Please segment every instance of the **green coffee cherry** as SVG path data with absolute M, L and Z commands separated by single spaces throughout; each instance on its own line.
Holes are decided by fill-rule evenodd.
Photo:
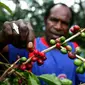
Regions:
M 60 51 L 64 54 L 68 53 L 67 52 L 66 48 L 61 48 Z
M 66 38 L 63 36 L 60 37 L 60 42 L 64 42 Z
M 72 51 L 72 47 L 69 45 L 66 46 L 67 51 Z
M 76 68 L 76 72 L 82 74 L 84 73 L 84 71 L 83 66 L 80 66 Z
M 84 61 L 83 66 L 84 72 L 85 70 L 85 63 Z
M 85 32 L 82 32 L 81 34 L 82 35 L 80 36 L 85 38 Z
M 67 47 L 67 43 L 65 43 L 61 45 L 65 47 L 66 45 Z
M 54 45 L 55 43 L 56 45 L 56 41 L 53 39 L 51 39 L 50 42 L 50 44 Z
M 74 62 L 75 65 L 77 66 L 81 66 L 83 63 L 83 61 L 79 59 L 75 59 Z
M 70 29 L 69 31 L 69 35 L 73 36 L 71 35 L 73 35 L 73 31 L 72 33 Z
M 82 51 L 80 47 L 76 47 L 75 51 L 76 51 L 77 54 L 80 54 Z
M 23 62 L 24 62 L 28 59 L 25 57 L 21 57 L 20 61 Z

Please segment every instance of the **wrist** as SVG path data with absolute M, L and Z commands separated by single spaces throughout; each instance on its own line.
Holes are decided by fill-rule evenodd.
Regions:
M 0 43 L 3 43 L 5 40 L 4 34 L 2 30 L 0 32 Z
M 0 34 L 0 51 L 8 44 L 4 35 L 3 31 L 1 29 Z

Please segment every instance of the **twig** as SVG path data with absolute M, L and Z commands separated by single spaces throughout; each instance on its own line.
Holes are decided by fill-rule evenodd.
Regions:
M 16 69 L 12 69 L 8 74 L 10 74 L 14 73 L 14 74 L 19 76 L 25 80 L 27 80 L 18 72 L 14 70 Z
M 13 68 L 20 59 L 19 59 L 11 65 L 2 75 L 0 78 L 0 81 L 2 81 L 6 75 L 7 75 L 9 71 L 13 69 Z M 65 40 L 62 44 L 66 43 L 67 42 L 80 35 L 81 33 L 81 32 L 85 31 L 85 27 L 84 29 L 77 33 L 71 37 Z M 44 51 L 44 53 L 49 51 L 55 48 L 56 46 L 56 44 L 42 51 L 43 53 Z M 81 58 L 81 57 L 77 55 L 75 56 L 85 62 L 85 59 Z M 22 64 L 24 64 L 28 63 L 32 58 L 33 56 L 31 58 L 27 59 L 27 61 Z
M 27 79 L 24 77 L 18 72 L 14 69 L 13 69 L 9 72 L 8 73 L 9 75 L 13 73 L 23 79 L 27 82 Z
M 31 61 L 32 57 L 35 57 L 33 56 L 29 58 L 28 58 L 26 62 L 22 63 L 25 64 L 26 64 Z
M 0 64 L 2 64 L 6 66 L 6 67 L 10 66 L 10 64 L 2 62 L 0 62 Z
M 2 81 L 8 73 L 9 71 L 13 69 L 13 67 L 17 64 L 20 59 L 19 59 L 15 62 L 4 72 L 0 78 L 0 81 Z
M 75 34 L 69 38 L 65 40 L 62 44 L 63 44 L 73 39 L 81 34 L 81 32 L 85 31 L 85 28 L 83 29 L 79 32 Z M 44 53 L 49 51 L 55 48 L 56 46 L 56 44 L 42 51 L 43 53 L 44 51 Z
M 80 35 L 81 33 L 81 32 L 85 31 L 85 28 L 83 29 L 79 32 L 67 39 L 61 44 L 63 44 L 67 42 Z M 56 46 L 56 44 L 40 52 L 44 52 L 45 53 L 55 48 Z M 31 62 L 31 60 L 33 56 L 31 58 L 27 59 L 27 61 L 22 64 L 27 64 L 30 60 Z
M 76 54 L 76 57 L 84 62 L 85 62 L 85 59 L 80 56 Z
M 8 63 L 10 62 L 2 55 L 2 54 L 1 52 L 0 54 L 4 60 Z

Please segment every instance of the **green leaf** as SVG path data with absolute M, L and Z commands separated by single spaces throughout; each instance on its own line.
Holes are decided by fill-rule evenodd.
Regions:
M 5 3 L 0 2 L 0 6 L 4 8 L 12 15 L 12 12 L 10 8 L 4 4 Z
M 59 77 L 58 79 L 55 75 L 48 74 L 44 74 L 40 76 L 37 77 L 40 78 L 42 80 L 43 80 L 47 83 L 49 84 L 47 85 L 62 85 L 60 79 L 59 81 Z
M 36 75 L 33 74 L 33 73 L 26 71 L 24 73 L 25 78 L 27 79 L 28 85 L 40 85 L 40 82 Z
M 4 81 L 0 82 L 0 85 L 10 85 L 9 80 L 9 78 L 6 78 Z
M 29 76 L 29 80 L 28 84 L 30 85 L 40 85 L 39 79 L 32 73 L 30 73 Z M 31 84 L 29 84 L 29 83 L 30 83 Z

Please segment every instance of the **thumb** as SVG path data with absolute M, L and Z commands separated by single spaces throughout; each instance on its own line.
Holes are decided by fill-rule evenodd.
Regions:
M 28 51 L 29 49 L 33 49 L 34 47 L 34 43 L 35 35 L 32 27 L 29 22 L 27 25 L 29 29 L 28 28 L 29 32 L 27 38 L 27 47 Z

